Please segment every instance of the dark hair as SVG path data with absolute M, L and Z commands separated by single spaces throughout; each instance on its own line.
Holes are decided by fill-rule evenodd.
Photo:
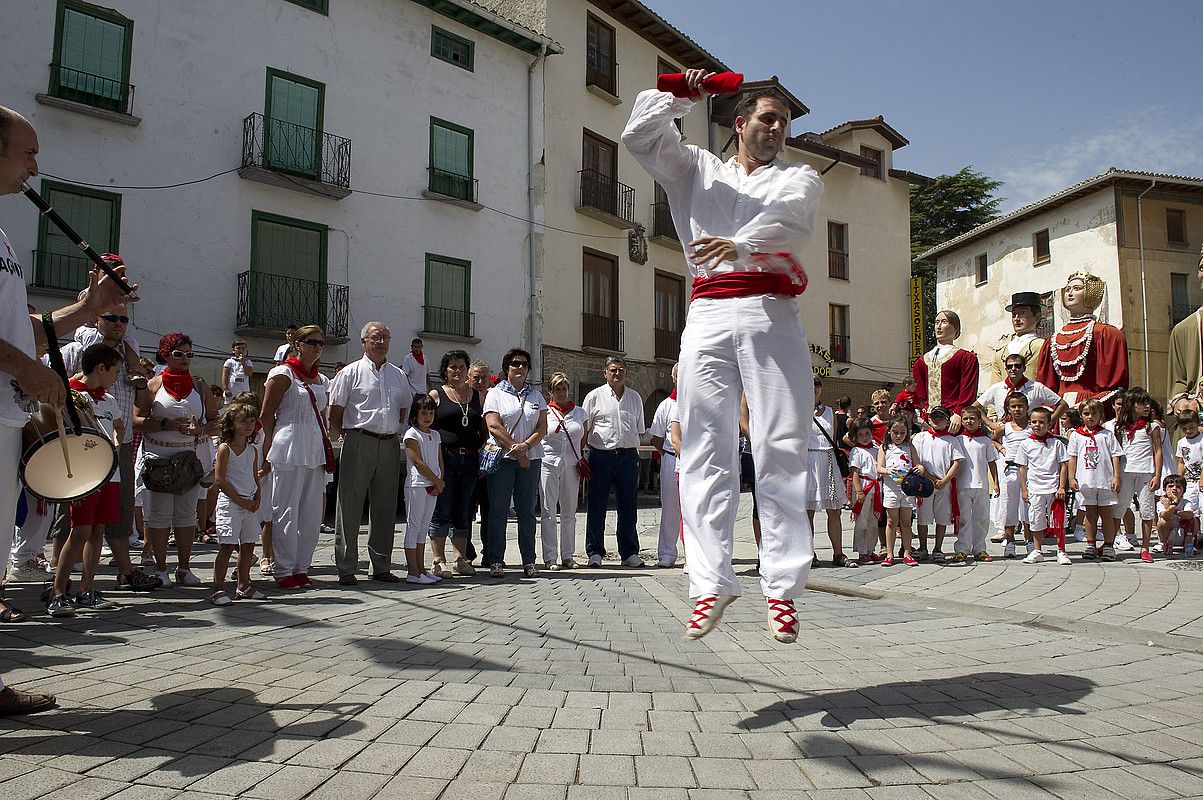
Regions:
M 971 404 L 963 409 L 961 413 L 962 417 L 967 413 L 975 415 L 981 419 L 985 419 L 986 415 L 982 407 L 976 404 Z
M 1006 413 L 1006 409 L 1013 399 L 1019 399 L 1023 401 L 1025 407 L 1029 405 L 1028 397 L 1019 391 L 1011 391 L 1005 397 L 1003 405 L 1003 413 Z
M 1082 425 L 1083 423 L 1080 407 L 1076 409 L 1072 408 L 1066 410 L 1064 416 L 1071 428 L 1076 428 Z
M 846 411 L 851 408 L 851 398 L 847 396 L 843 396 L 837 400 L 836 406 L 840 409 Z
M 1052 410 L 1044 406 L 1039 406 L 1029 411 L 1029 417 L 1034 416 L 1039 413 L 1047 416 L 1051 421 Z
M 821 377 L 817 376 L 813 376 L 813 388 L 823 388 L 823 383 Z
M 253 406 L 257 411 L 261 406 L 261 399 L 256 393 L 247 391 L 236 394 L 231 400 L 231 404 L 243 404 Z
M 470 368 L 471 360 L 469 354 L 465 351 L 461 349 L 454 349 L 446 352 L 442 357 L 439 369 L 439 373 L 443 380 L 447 381 L 447 371 L 450 365 L 451 361 L 458 358 L 462 360 L 465 366 L 465 373 Z
M 1163 489 L 1175 484 L 1185 491 L 1187 484 L 1185 477 L 1177 474 L 1170 474 L 1165 477 L 1162 485 Z
M 757 110 L 760 100 L 767 98 L 779 104 L 786 109 L 787 119 L 791 116 L 789 105 L 781 95 L 775 91 L 765 89 L 743 95 L 736 106 L 734 114 L 735 118 L 742 117 L 746 120 Z
M 906 428 L 908 441 L 913 433 L 912 426 L 912 419 L 907 413 L 898 413 L 891 417 L 888 422 L 886 430 L 886 439 L 888 440 L 890 432 L 896 424 L 901 424 Z
M 90 346 L 83 351 L 81 361 L 82 372 L 87 375 L 93 373 L 99 366 L 112 367 L 120 363 L 122 357 L 115 349 L 102 343 L 98 343 Z
M 423 344 L 422 338 L 416 337 L 411 340 L 411 347 L 416 344 Z
M 507 375 L 513 359 L 518 356 L 525 356 L 529 366 L 532 362 L 532 358 L 529 352 L 520 347 L 511 347 L 504 355 L 501 362 L 501 372 L 502 376 Z
M 862 416 L 853 420 L 849 426 L 848 436 L 854 443 L 861 430 L 866 429 L 872 430 L 873 426 L 868 418 Z
M 1027 357 L 1020 353 L 1013 353 L 1007 355 L 1004 359 L 1004 365 L 1013 360 L 1018 359 L 1023 365 L 1026 368 L 1028 361 Z
M 953 325 L 957 332 L 957 338 L 960 334 L 962 329 L 960 317 L 955 311 L 944 309 L 937 312 L 936 316 L 942 314 L 946 316 L 947 321 Z
M 1188 423 L 1192 423 L 1199 424 L 1200 420 L 1198 412 L 1192 409 L 1185 409 L 1177 414 L 1177 420 L 1180 427 Z
M 438 405 L 433 398 L 425 394 L 419 394 L 415 396 L 410 409 L 409 420 L 410 425 L 416 427 L 418 413 L 424 410 L 428 410 L 437 413 L 437 409 Z
M 1139 403 L 1148 403 L 1152 406 L 1152 398 L 1144 388 L 1139 386 L 1128 389 L 1124 395 L 1123 404 L 1117 417 L 1116 430 L 1134 428 L 1136 421 L 1136 415 L 1135 406 Z M 1153 411 L 1151 406 L 1150 411 L 1150 417 Z
M 257 420 L 259 413 L 258 406 L 242 402 L 232 401 L 225 409 L 220 418 L 219 438 L 221 442 L 228 443 L 232 442 L 236 434 L 235 425 L 239 417 L 245 416 Z
M 295 330 L 299 327 L 295 324 L 291 323 L 286 326 L 285 331 L 291 330 Z

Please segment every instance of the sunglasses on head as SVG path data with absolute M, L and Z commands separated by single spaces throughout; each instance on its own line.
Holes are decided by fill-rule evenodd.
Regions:
M 177 350 L 172 350 L 170 354 L 173 358 L 182 359 L 192 359 L 195 354 L 189 350 L 188 352 Z
M 100 317 L 103 320 L 112 323 L 117 323 L 128 324 L 130 320 L 129 316 L 121 315 L 115 315 L 107 314 Z

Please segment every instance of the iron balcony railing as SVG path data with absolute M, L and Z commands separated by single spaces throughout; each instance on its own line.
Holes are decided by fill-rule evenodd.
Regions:
M 80 291 L 88 286 L 88 277 L 92 264 L 89 258 L 80 256 L 56 253 L 42 250 L 33 250 L 34 274 L 33 285 L 42 288 L 75 291 Z
M 580 170 L 580 184 L 579 207 L 595 209 L 610 214 L 634 225 L 634 209 L 635 193 L 634 189 L 610 177 L 591 169 Z
M 669 206 L 667 202 L 652 203 L 653 217 L 653 226 L 652 235 L 667 237 L 679 241 L 677 233 L 674 225 Z
M 259 167 L 281 173 L 291 174 L 311 180 L 345 189 L 350 189 L 351 141 L 319 130 L 253 113 L 244 119 L 243 167 Z
M 247 271 L 238 275 L 237 328 L 242 329 L 253 328 L 279 331 L 291 324 L 299 325 L 314 324 L 321 326 L 327 336 L 344 338 L 348 335 L 349 312 L 349 290 L 347 286 L 329 284 L 287 276 Z
M 619 75 L 619 64 L 614 61 L 608 61 L 598 54 L 590 54 L 586 70 L 586 86 L 596 86 L 614 97 L 618 97 Z
M 846 363 L 850 362 L 850 336 L 844 335 L 830 334 L 830 354 L 834 362 Z
M 666 359 L 677 360 L 680 352 L 681 331 L 654 328 L 655 350 L 654 354 L 656 359 Z
M 622 320 L 612 317 L 583 313 L 582 318 L 582 340 L 583 346 L 603 349 L 616 352 L 624 352 L 624 324 Z
M 1188 303 L 1173 302 L 1171 305 L 1171 327 L 1177 324 L 1191 315 L 1195 309 Z
M 49 92 L 51 96 L 118 113 L 132 114 L 134 86 L 117 80 L 81 71 L 52 62 Z
M 478 195 L 479 181 L 469 176 L 445 170 L 429 167 L 429 188 L 431 192 L 471 202 L 478 202 Z
M 847 253 L 836 250 L 829 250 L 829 277 L 838 279 L 849 280 L 848 263 L 848 257 Z
M 466 310 L 429 306 L 423 306 L 424 312 L 424 331 L 431 333 L 438 333 L 469 338 L 475 336 L 475 314 Z

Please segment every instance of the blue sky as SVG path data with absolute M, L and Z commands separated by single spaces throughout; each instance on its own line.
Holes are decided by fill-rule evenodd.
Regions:
M 1196 0 L 1083 1 L 1077 0 L 861 0 L 855 3 L 790 0 L 644 0 L 651 7 L 728 65 L 752 79 L 776 75 L 812 112 L 794 123 L 794 133 L 823 130 L 845 120 L 881 115 L 912 142 L 895 156 L 895 166 L 935 176 L 969 165 L 1005 183 L 1003 210 L 1009 210 L 1112 167 L 1203 176 L 1203 3 Z

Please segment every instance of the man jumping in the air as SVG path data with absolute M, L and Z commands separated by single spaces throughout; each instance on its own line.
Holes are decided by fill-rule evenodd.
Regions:
M 733 529 L 739 498 L 738 429 L 741 393 L 747 393 L 761 524 L 761 585 L 768 602 L 768 627 L 777 641 L 794 642 L 799 627 L 793 600 L 804 590 L 813 554 L 813 534 L 807 519 L 804 487 L 814 383 L 808 345 L 800 320 L 798 299 L 807 281 L 798 258 L 814 227 L 822 185 L 816 171 L 804 164 L 787 164 L 777 159 L 789 131 L 790 111 L 778 96 L 768 91 L 742 97 L 736 109 L 737 155 L 724 163 L 710 152 L 682 142 L 674 121 L 692 109 L 696 101 L 653 89 L 640 93 L 622 139 L 625 146 L 664 189 L 694 279 L 691 305 L 681 341 L 679 403 L 682 434 L 680 489 L 693 612 L 684 637 L 696 640 L 714 628 L 724 608 L 742 592 L 732 565 Z M 704 100 L 702 84 L 712 73 L 689 69 L 684 82 Z

